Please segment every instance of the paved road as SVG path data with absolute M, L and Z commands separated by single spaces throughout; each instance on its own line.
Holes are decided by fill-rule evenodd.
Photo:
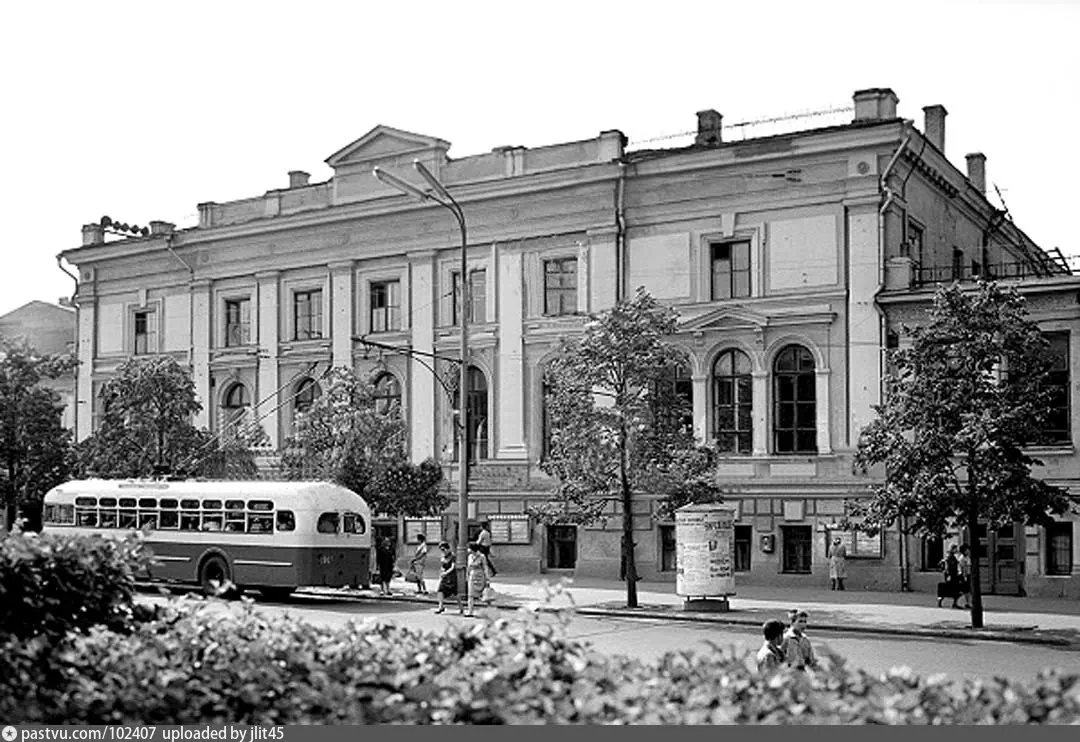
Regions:
M 942 640 L 911 637 L 814 632 L 812 625 L 810 633 L 816 649 L 836 651 L 854 665 L 877 675 L 904 664 L 922 676 L 942 673 L 952 678 L 989 678 L 1000 675 L 1019 680 L 1031 680 L 1039 670 L 1052 666 L 1080 673 L 1080 650 L 977 640 Z M 761 640 L 757 631 L 738 626 L 676 622 L 660 619 L 573 616 L 570 625 L 570 636 L 589 642 L 598 651 L 652 660 L 667 652 L 688 649 L 709 651 L 712 643 L 722 647 L 758 648 Z M 390 622 L 425 631 L 441 632 L 449 626 L 478 621 L 461 617 L 452 609 L 442 615 L 435 615 L 429 605 L 386 601 L 340 601 L 295 597 L 284 603 L 256 599 L 257 610 L 273 613 L 286 613 L 318 625 L 342 626 L 349 622 L 377 621 Z M 234 610 L 239 604 L 215 600 L 216 610 Z M 489 615 L 514 616 L 514 612 L 489 610 Z M 554 620 L 549 615 L 539 620 Z

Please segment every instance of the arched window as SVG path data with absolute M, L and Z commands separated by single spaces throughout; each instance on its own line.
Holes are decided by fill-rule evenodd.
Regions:
M 373 396 L 375 403 L 376 411 L 381 414 L 385 414 L 396 408 L 400 410 L 402 399 L 401 385 L 393 374 L 385 372 L 375 379 Z
M 488 405 L 488 389 L 485 374 L 478 368 L 470 365 L 467 375 L 468 386 L 466 395 L 468 434 L 468 453 L 470 462 L 488 458 L 489 434 Z M 459 438 L 455 429 L 454 442 L 454 452 L 455 460 L 459 455 Z M 458 398 L 455 393 L 454 407 L 458 407 Z
M 737 350 L 728 350 L 721 353 L 714 362 L 712 372 L 712 436 L 721 452 L 752 453 L 752 390 L 751 361 L 745 353 Z
M 774 363 L 774 417 L 773 421 L 774 453 L 798 453 L 817 453 L 816 409 L 816 386 L 814 358 L 810 351 L 800 345 L 790 345 L 779 352 Z
M 296 391 L 294 398 L 294 410 L 296 414 L 301 414 L 309 412 L 315 401 L 321 394 L 321 390 L 317 383 L 311 378 L 304 378 L 297 384 Z
M 242 430 L 246 424 L 251 405 L 250 397 L 246 387 L 241 383 L 237 382 L 227 389 L 224 397 L 222 425 L 227 436 L 234 436 Z

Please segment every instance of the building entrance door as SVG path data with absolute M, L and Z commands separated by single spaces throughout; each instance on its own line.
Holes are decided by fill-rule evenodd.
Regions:
M 980 524 L 972 541 L 980 562 L 980 583 L 983 593 L 988 594 L 1015 595 L 1022 594 L 1022 533 L 1020 524 L 1011 524 L 998 529 L 988 530 L 985 524 Z

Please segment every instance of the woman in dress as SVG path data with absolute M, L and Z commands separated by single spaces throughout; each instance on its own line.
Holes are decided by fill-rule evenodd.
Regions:
M 484 590 L 487 585 L 487 567 L 486 558 L 477 542 L 471 542 L 467 545 L 469 549 L 466 566 L 467 598 L 467 607 L 466 616 L 473 616 L 475 602 L 481 599 Z
M 942 602 L 945 597 L 952 597 L 952 607 L 959 608 L 957 601 L 959 596 L 960 583 L 959 562 L 957 551 L 957 544 L 952 544 L 946 557 L 942 560 L 941 565 L 943 580 L 942 584 L 939 588 L 939 593 L 937 601 L 938 606 L 942 607 Z
M 846 559 L 847 553 L 846 548 L 839 537 L 835 537 L 830 548 L 829 559 L 829 573 L 832 590 L 844 590 L 844 580 L 846 577 Z
M 426 542 L 426 537 L 423 533 L 417 535 L 418 543 L 414 555 L 410 561 L 409 568 L 410 579 L 416 580 L 417 588 L 417 595 L 427 595 L 427 591 L 424 572 L 426 559 L 428 552 L 428 546 Z
M 395 556 L 393 546 L 389 537 L 384 537 L 377 546 L 376 551 L 376 563 L 380 585 L 381 595 L 388 596 L 392 594 L 390 590 L 390 584 L 393 577 L 395 562 Z
M 440 579 L 437 590 L 438 606 L 434 612 L 440 614 L 444 612 L 444 602 L 446 598 L 455 597 L 458 604 L 459 613 L 464 613 L 461 597 L 458 588 L 456 569 L 456 561 L 448 543 L 444 541 L 439 543 L 440 556 Z
M 970 609 L 971 577 L 972 562 L 970 556 L 970 547 L 966 544 L 959 546 L 958 568 L 959 578 L 958 582 L 959 590 L 959 595 L 964 598 L 964 604 L 961 608 Z

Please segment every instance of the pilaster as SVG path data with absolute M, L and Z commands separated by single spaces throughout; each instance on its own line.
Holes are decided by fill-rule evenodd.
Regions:
M 258 297 L 258 390 L 252 403 L 260 403 L 253 411 L 267 435 L 273 448 L 278 448 L 281 443 L 278 406 L 280 395 L 273 393 L 280 387 L 279 353 L 280 304 L 279 271 L 264 271 L 256 274 Z
M 195 415 L 195 426 L 201 428 L 209 428 L 215 405 L 211 396 L 210 381 L 211 312 L 211 280 L 202 279 L 191 283 L 192 319 L 192 369 L 195 392 L 203 408 Z
M 520 252 L 515 251 L 502 254 L 497 265 L 497 275 L 499 303 L 499 338 L 497 386 L 498 398 L 498 443 L 497 458 L 523 460 L 529 458 L 524 438 L 524 376 L 522 270 L 522 257 Z M 579 265 L 587 265 L 587 252 L 585 261 L 579 260 Z
M 816 418 L 817 450 L 819 454 L 831 454 L 830 409 L 830 403 L 829 382 L 831 373 L 829 369 L 819 369 L 815 370 Z
M 95 350 L 96 309 L 96 299 L 92 296 L 78 296 L 78 340 L 77 355 L 79 363 L 77 374 L 76 401 L 76 437 L 79 442 L 93 435 L 93 416 L 95 403 L 92 384 Z
M 768 455 L 768 430 L 767 426 L 768 400 L 768 388 L 769 376 L 768 372 L 756 370 L 752 372 L 752 451 L 753 455 L 763 457 Z
M 410 355 L 408 384 L 409 390 L 410 444 L 412 461 L 417 462 L 436 456 L 435 446 L 436 412 L 436 381 L 432 367 L 438 368 L 430 359 L 434 351 L 434 323 L 438 305 L 435 299 L 435 252 L 427 251 L 409 255 L 410 271 L 409 282 L 410 296 L 404 300 L 408 307 L 414 307 L 411 325 L 411 346 L 414 353 Z
M 353 320 L 355 315 L 354 304 L 353 260 L 329 264 L 331 292 L 332 319 L 331 323 L 332 343 L 332 366 L 353 369 L 352 354 Z
M 711 443 L 707 422 L 707 408 L 708 376 L 702 375 L 694 375 L 691 380 L 692 385 L 693 427 L 695 438 L 703 444 Z

